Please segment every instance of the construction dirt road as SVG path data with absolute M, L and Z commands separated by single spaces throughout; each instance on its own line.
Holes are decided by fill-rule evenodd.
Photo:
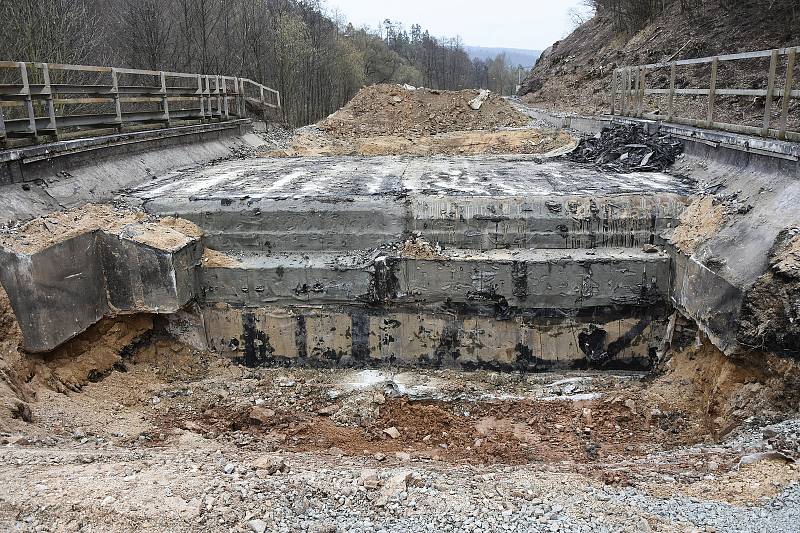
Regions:
M 207 164 L 179 168 L 118 191 L 113 203 L 80 207 L 5 228 L 0 238 L 6 259 L 0 291 L 0 529 L 10 531 L 235 531 L 239 532 L 630 531 L 794 531 L 800 523 L 800 367 L 787 339 L 795 326 L 788 314 L 797 276 L 797 234 L 782 232 L 755 287 L 773 296 L 759 308 L 752 291 L 744 295 L 741 316 L 730 310 L 729 334 L 760 332 L 762 345 L 726 354 L 715 329 L 674 302 L 711 293 L 716 287 L 674 281 L 727 271 L 712 257 L 691 273 L 686 259 L 760 205 L 740 208 L 746 194 L 715 196 L 704 186 L 723 182 L 707 164 L 699 170 L 674 139 L 622 127 L 579 143 L 574 132 L 536 128 L 520 107 L 489 94 L 476 111 L 469 103 L 480 94 L 379 86 L 364 89 L 347 107 L 318 124 L 292 132 L 269 131 L 258 149 Z

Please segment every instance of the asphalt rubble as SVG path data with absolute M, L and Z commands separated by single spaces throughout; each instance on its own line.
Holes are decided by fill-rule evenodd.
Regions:
M 602 132 L 592 137 L 582 139 L 576 149 L 563 157 L 572 162 L 592 164 L 601 169 L 622 173 L 641 172 L 663 172 L 674 164 L 683 151 L 683 143 L 665 133 L 650 133 L 643 125 L 630 125 L 616 124 L 602 130 Z

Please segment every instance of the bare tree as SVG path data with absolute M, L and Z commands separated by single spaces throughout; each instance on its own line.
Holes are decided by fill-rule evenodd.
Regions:
M 95 58 L 102 57 L 105 50 L 96 46 L 96 42 L 103 42 L 102 28 L 98 23 L 97 12 L 92 9 L 95 3 L 88 0 L 4 0 L 0 5 L 0 20 L 3 20 L 3 30 L 0 34 L 0 52 L 4 58 L 28 61 L 45 61 L 63 63 L 83 63 Z
M 171 18 L 164 16 L 164 8 L 167 3 L 163 0 L 124 0 L 119 19 L 122 40 L 125 44 L 124 53 L 126 61 L 130 66 L 155 70 L 163 69 L 167 63 L 171 42 L 172 25 Z

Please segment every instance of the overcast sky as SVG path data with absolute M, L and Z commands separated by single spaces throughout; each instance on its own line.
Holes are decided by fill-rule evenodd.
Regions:
M 326 0 L 330 11 L 338 10 L 346 19 L 358 27 L 365 25 L 375 29 L 385 19 L 402 22 L 407 28 L 416 22 L 437 37 L 461 36 L 467 45 L 494 47 L 534 49 L 544 49 L 569 33 L 571 27 L 568 16 L 569 9 L 582 4 L 580 0 L 392 0 Z

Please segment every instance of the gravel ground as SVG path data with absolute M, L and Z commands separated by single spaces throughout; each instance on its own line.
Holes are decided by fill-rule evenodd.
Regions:
M 580 475 L 551 472 L 545 467 L 484 467 L 454 466 L 389 458 L 382 461 L 302 454 L 252 456 L 203 447 L 180 453 L 163 449 L 134 452 L 90 443 L 56 451 L 35 447 L 9 447 L 1 453 L 3 485 L 0 491 L 0 523 L 8 531 L 197 531 L 310 531 L 314 532 L 439 531 L 796 531 L 800 520 L 800 486 L 796 481 L 762 506 L 740 506 L 685 497 L 657 498 L 633 488 L 618 489 L 589 482 Z
M 245 373 L 224 365 L 204 378 L 176 385 L 173 378 L 153 380 L 148 366 L 139 362 L 72 396 L 42 391 L 34 412 L 37 422 L 0 435 L 0 531 L 163 531 L 310 532 L 559 531 L 563 532 L 670 531 L 797 531 L 800 523 L 800 472 L 797 465 L 778 457 L 740 466 L 740 457 L 769 450 L 778 436 L 796 443 L 800 417 L 763 428 L 755 419 L 726 441 L 677 446 L 652 445 L 652 453 L 602 454 L 594 461 L 581 455 L 547 456 L 512 465 L 487 455 L 474 462 L 442 449 L 443 460 L 412 446 L 396 447 L 396 439 L 377 440 L 384 451 L 330 448 L 310 451 L 292 450 L 293 436 L 276 445 L 271 432 L 238 426 L 228 431 L 200 427 L 193 417 L 210 396 L 262 408 L 250 413 L 274 418 L 278 413 L 307 410 L 312 398 L 335 398 L 341 406 L 370 407 L 373 397 L 390 384 L 416 403 L 462 402 L 466 411 L 483 401 L 506 402 L 508 398 L 540 397 L 576 406 L 611 395 L 634 394 L 643 385 L 638 375 L 541 375 L 524 378 L 493 373 L 330 371 L 268 369 Z M 520 460 L 511 450 L 508 460 Z M 407 435 L 414 428 L 400 427 Z

